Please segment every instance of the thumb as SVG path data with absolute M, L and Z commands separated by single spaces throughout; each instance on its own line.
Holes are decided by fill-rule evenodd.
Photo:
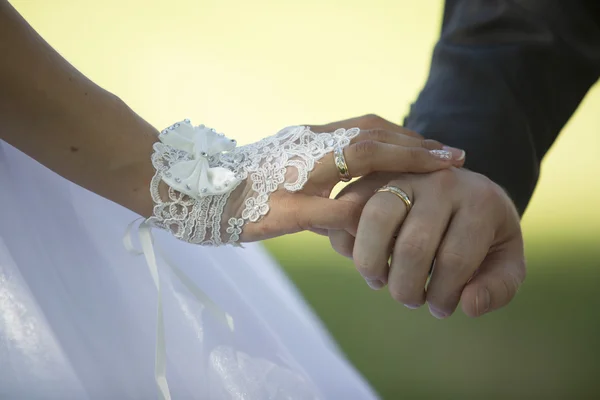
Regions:
M 296 208 L 295 215 L 297 223 L 302 230 L 322 231 L 323 230 L 345 230 L 351 232 L 356 232 L 362 207 L 354 202 L 313 196 L 299 196 L 296 203 Z
M 517 292 L 519 287 L 524 281 L 526 273 L 525 262 L 522 253 L 518 250 L 517 246 L 512 246 L 488 255 L 482 264 L 478 272 L 464 288 L 461 297 L 462 308 L 465 314 L 472 317 L 477 317 L 505 306 L 513 299 Z

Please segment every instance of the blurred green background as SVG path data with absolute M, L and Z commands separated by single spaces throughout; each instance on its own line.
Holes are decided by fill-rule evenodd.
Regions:
M 443 3 L 439 0 L 312 0 L 299 1 L 233 0 L 12 0 L 13 4 L 61 54 L 89 77 L 120 96 L 139 113 L 159 128 L 185 116 L 216 127 L 246 144 L 290 124 L 318 124 L 373 112 L 398 123 L 426 79 L 431 51 L 439 31 Z M 600 399 L 600 249 L 598 245 L 600 238 L 600 87 L 594 87 L 544 162 L 540 184 L 523 222 L 530 275 L 515 301 L 508 308 L 477 320 L 465 318 L 460 312 L 446 321 L 437 321 L 424 309 L 412 311 L 393 302 L 385 292 L 371 292 L 354 271 L 351 262 L 335 255 L 324 238 L 303 234 L 272 240 L 266 243 L 339 342 L 342 349 L 385 399 L 531 399 Z

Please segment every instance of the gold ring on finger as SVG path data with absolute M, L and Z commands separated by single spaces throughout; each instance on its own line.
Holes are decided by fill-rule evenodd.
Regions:
M 384 186 L 376 190 L 376 194 L 378 192 L 389 192 L 394 194 L 401 199 L 404 203 L 405 204 L 407 213 L 410 212 L 410 211 L 412 207 L 412 203 L 407 193 L 401 189 L 395 186 L 387 185 Z
M 348 166 L 345 159 L 343 149 L 341 146 L 336 146 L 334 149 L 334 161 L 337 168 L 340 176 L 340 181 L 347 182 L 351 180 L 351 176 L 349 173 Z

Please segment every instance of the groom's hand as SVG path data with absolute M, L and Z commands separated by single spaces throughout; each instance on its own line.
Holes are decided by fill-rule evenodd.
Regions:
M 470 316 L 479 316 L 502 307 L 511 301 L 525 277 L 525 263 L 519 216 L 511 200 L 501 188 L 486 177 L 464 169 L 453 168 L 428 174 L 372 174 L 350 184 L 337 197 L 364 205 L 356 236 L 344 231 L 328 231 L 333 248 L 339 253 L 353 258 L 358 270 L 372 288 L 379 288 L 387 283 L 392 297 L 410 308 L 416 308 L 427 302 L 432 314 L 440 319 L 452 315 L 460 300 L 464 312 Z M 413 207 L 408 214 L 404 203 L 392 193 L 373 193 L 386 183 L 400 188 L 412 198 Z M 326 129 L 362 124 L 380 124 L 390 131 L 393 124 L 370 115 L 364 122 L 360 118 L 327 125 Z M 435 265 L 428 284 L 428 275 L 435 259 Z M 397 127 L 402 133 L 406 133 L 405 128 Z

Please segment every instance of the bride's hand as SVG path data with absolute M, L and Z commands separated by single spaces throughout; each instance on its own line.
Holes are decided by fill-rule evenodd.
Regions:
M 353 202 L 329 198 L 334 187 L 341 181 L 340 173 L 335 163 L 333 152 L 328 152 L 308 175 L 308 179 L 300 191 L 290 192 L 281 185 L 271 194 L 269 202 L 270 210 L 259 222 L 247 224 L 240 238 L 244 242 L 256 241 L 306 230 L 324 234 L 330 229 L 355 231 L 359 221 L 361 209 Z M 343 150 L 349 174 L 353 178 L 367 175 L 373 172 L 385 171 L 392 172 L 425 173 L 447 168 L 451 166 L 461 167 L 464 163 L 464 159 L 456 160 L 450 152 L 444 151 L 441 143 L 431 140 L 425 140 L 376 128 L 375 130 L 361 130 Z M 297 176 L 295 168 L 288 168 L 286 175 L 286 182 L 294 180 Z M 241 198 L 246 199 L 250 193 L 246 190 Z M 251 176 L 246 186 L 251 186 Z M 241 215 L 241 211 L 238 207 L 237 215 Z
M 153 222 L 169 229 L 180 239 L 201 244 L 214 244 L 256 241 L 306 230 L 322 233 L 329 229 L 356 230 L 361 209 L 353 202 L 328 198 L 334 186 L 344 179 L 360 177 L 375 172 L 427 173 L 454 166 L 459 168 L 464 162 L 464 152 L 448 148 L 433 140 L 424 140 L 415 134 L 403 134 L 382 129 L 362 130 L 358 128 L 340 129 L 327 133 L 315 133 L 308 127 L 301 126 L 285 128 L 277 134 L 247 146 L 235 147 L 234 142 L 202 126 L 195 129 L 193 139 L 190 122 L 181 122 L 164 131 L 160 138 L 163 143 L 156 145 L 153 159 L 157 172 L 154 187 L 162 180 L 171 186 L 169 200 L 157 199 L 158 189 L 153 194 L 158 204 Z M 198 139 L 201 130 L 208 131 L 209 139 Z M 348 172 L 342 177 L 345 162 Z M 179 139 L 188 137 L 188 144 Z M 343 150 L 335 155 L 335 148 Z

